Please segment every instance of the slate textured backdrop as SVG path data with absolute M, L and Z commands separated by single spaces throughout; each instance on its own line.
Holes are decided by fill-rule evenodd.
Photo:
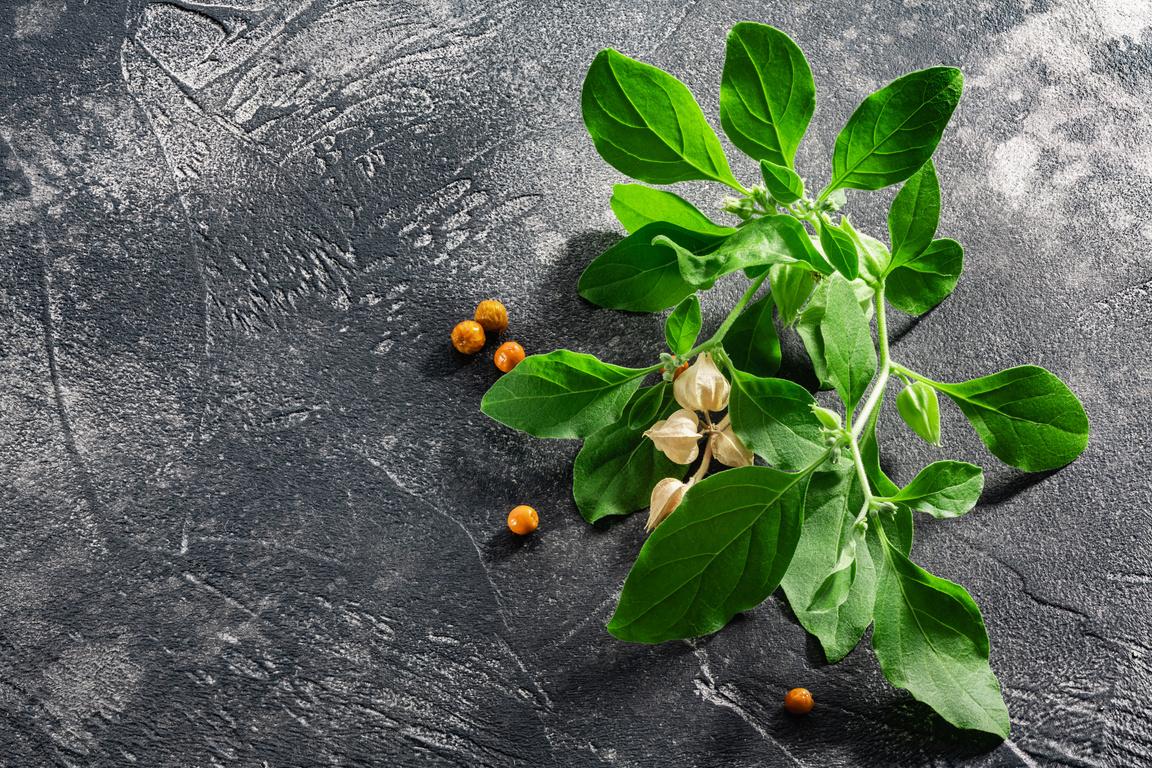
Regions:
M 621 766 L 1132 766 L 1152 763 L 1149 440 L 1152 370 L 1152 8 L 1129 0 L 946 2 L 482 2 L 478 0 L 15 1 L 0 11 L 0 766 L 616 765 Z M 590 527 L 580 520 L 569 492 L 576 442 L 534 440 L 486 420 L 477 403 L 497 374 L 486 353 L 467 361 L 447 347 L 447 331 L 485 297 L 508 304 L 514 337 L 533 353 L 564 346 L 630 365 L 650 362 L 662 320 L 595 308 L 574 293 L 582 266 L 620 235 L 606 202 L 618 175 L 597 157 L 579 119 L 578 88 L 594 52 L 608 45 L 672 71 L 690 86 L 715 124 L 724 32 L 738 19 L 768 22 L 794 36 L 816 73 L 819 109 L 797 165 L 821 182 L 835 134 L 861 97 L 907 71 L 943 63 L 965 69 L 966 94 L 936 156 L 946 201 L 941 233 L 965 244 L 967 269 L 953 296 L 922 320 L 898 319 L 895 353 L 919 369 L 959 381 L 1015 364 L 1040 363 L 1064 378 L 1085 402 L 1094 429 L 1086 454 L 1068 469 L 1034 478 L 998 466 L 950 407 L 945 420 L 947 455 L 984 464 L 990 480 L 984 504 L 957 521 L 919 519 L 914 557 L 931 571 L 966 585 L 983 609 L 1014 727 L 1010 741 L 988 746 L 954 732 L 884 681 L 866 642 L 832 667 L 776 598 L 709 638 L 650 647 L 618 643 L 602 629 L 643 536 L 643 515 Z M 936 453 L 896 444 L 902 428 L 889 408 L 884 416 L 891 471 L 905 482 Z M 881 234 L 889 194 L 849 193 L 854 220 Z M 503 527 L 508 508 L 526 501 L 541 510 L 541 530 L 517 541 Z M 818 708 L 804 720 L 784 715 L 780 698 L 794 684 L 814 690 Z M 742 288 L 730 278 L 704 306 L 712 326 Z M 685 194 L 711 209 L 712 190 L 689 185 Z M 755 179 L 755 168 L 731 153 L 738 176 Z

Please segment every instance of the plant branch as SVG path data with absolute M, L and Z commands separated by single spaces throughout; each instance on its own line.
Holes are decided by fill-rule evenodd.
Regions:
M 768 276 L 767 270 L 764 274 L 754 279 L 746 292 L 711 338 L 689 351 L 684 357 L 689 358 L 703 352 L 708 351 L 722 343 L 724 336 Z

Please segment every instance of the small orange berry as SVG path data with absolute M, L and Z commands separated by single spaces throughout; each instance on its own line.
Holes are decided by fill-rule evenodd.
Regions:
M 790 713 L 799 715 L 808 713 L 814 707 L 814 701 L 812 695 L 807 689 L 801 688 L 795 688 L 788 692 L 785 697 L 784 703 L 785 707 Z
M 521 505 L 514 508 L 509 514 L 507 523 L 509 528 L 516 534 L 523 535 L 530 533 L 536 529 L 539 521 L 537 513 L 533 508 L 525 505 Z
M 673 376 L 673 381 L 686 370 L 687 370 L 690 364 L 686 362 L 679 367 L 675 369 Z M 666 372 L 666 369 L 661 369 L 661 373 Z
M 525 358 L 525 352 L 521 345 L 515 342 L 509 341 L 501 345 L 496 352 L 494 358 L 495 365 L 504 373 L 508 373 Z
M 505 307 L 501 302 L 494 300 L 484 300 L 478 306 L 475 313 L 475 320 L 487 331 L 502 333 L 508 328 L 508 315 Z
M 463 321 L 456 325 L 451 334 L 452 343 L 457 350 L 465 354 L 475 354 L 484 346 L 486 339 L 484 330 L 479 323 L 472 321 Z

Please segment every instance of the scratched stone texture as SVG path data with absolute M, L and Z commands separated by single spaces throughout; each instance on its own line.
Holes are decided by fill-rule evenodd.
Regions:
M 0 18 L 0 766 L 822 766 L 1140 766 L 1152 764 L 1152 483 L 1152 255 L 1152 7 L 1136 0 L 730 2 L 397 0 L 5 0 Z M 577 298 L 575 281 L 587 262 L 621 236 L 607 203 L 621 177 L 598 158 L 579 118 L 579 84 L 595 51 L 610 46 L 673 72 L 691 87 L 715 126 L 725 30 L 744 18 L 783 28 L 805 49 L 816 76 L 819 107 L 797 165 L 819 187 L 836 133 L 860 99 L 896 76 L 938 63 L 963 67 L 966 94 L 936 156 L 946 203 L 940 232 L 966 246 L 966 271 L 953 296 L 922 319 L 896 318 L 894 354 L 914 367 L 956 381 L 1025 362 L 1048 366 L 1083 398 L 1094 430 L 1083 458 L 1059 472 L 1028 476 L 997 464 L 950 406 L 945 412 L 946 456 L 984 464 L 989 484 L 981 506 L 958 520 L 919 519 L 913 557 L 932 572 L 966 585 L 983 610 L 1014 730 L 1005 743 L 971 740 L 886 683 L 866 642 L 833 666 L 776 596 L 711 637 L 650 647 L 616 642 L 603 628 L 643 538 L 643 514 L 590 527 L 580 519 L 570 493 L 575 441 L 538 441 L 480 415 L 479 398 L 498 375 L 486 351 L 468 360 L 446 345 L 449 329 L 490 296 L 508 304 L 512 337 L 533 353 L 566 347 L 634 366 L 652 362 L 663 318 L 603 310 Z M 886 406 L 882 429 L 889 470 L 903 482 L 941 453 L 917 446 Z M 848 194 L 855 223 L 880 235 L 891 191 Z M 508 509 L 521 502 L 541 510 L 540 530 L 518 540 L 503 525 Z M 705 325 L 714 327 L 743 287 L 729 277 L 705 301 Z M 783 692 L 800 684 L 814 691 L 818 708 L 801 720 L 781 711 Z M 785 335 L 789 371 L 811 384 L 793 336 Z M 685 195 L 714 211 L 720 192 L 685 184 Z M 728 147 L 737 175 L 751 184 L 757 170 Z

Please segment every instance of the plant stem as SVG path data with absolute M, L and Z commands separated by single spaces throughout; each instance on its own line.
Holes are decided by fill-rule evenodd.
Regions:
M 706 441 L 706 446 L 701 465 L 691 480 L 691 484 L 701 480 L 708 470 L 712 456 L 712 449 L 711 434 Z
M 858 441 L 873 411 L 882 401 L 887 382 L 893 367 L 890 357 L 890 349 L 887 336 L 884 284 L 882 278 L 876 290 L 875 302 L 879 348 L 879 370 L 868 399 L 861 410 L 855 415 L 849 435 L 849 445 L 855 466 L 865 494 L 865 507 L 861 514 L 865 514 L 873 499 L 869 480 L 863 464 Z
M 753 280 L 750 286 L 743 296 L 711 338 L 689 351 L 684 357 L 689 358 L 703 352 L 708 351 L 722 343 L 724 336 L 768 276 L 767 270 L 764 274 Z

